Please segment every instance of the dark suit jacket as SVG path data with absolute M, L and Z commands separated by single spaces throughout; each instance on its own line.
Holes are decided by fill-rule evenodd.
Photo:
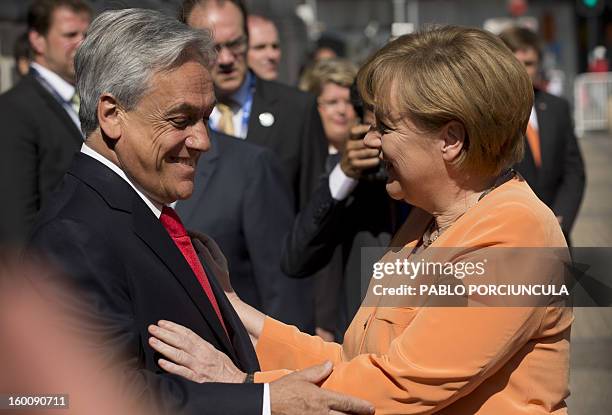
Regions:
M 139 392 L 170 414 L 184 409 L 187 413 L 256 414 L 261 413 L 263 390 L 262 385 L 248 384 L 198 384 L 164 373 L 157 365 L 153 349 L 148 346 L 147 326 L 161 319 L 168 319 L 186 326 L 230 357 L 235 364 L 244 371 L 258 371 L 257 359 L 246 331 L 217 283 L 211 263 L 202 262 L 217 299 L 231 338 L 231 343 L 190 267 L 155 215 L 128 183 L 102 164 L 90 157 L 79 153 L 58 188 L 42 211 L 33 232 L 30 246 L 61 267 L 84 302 L 91 305 L 90 313 L 96 318 L 94 328 L 105 334 L 107 342 L 99 345 L 101 354 L 111 352 L 121 357 L 121 365 L 126 376 L 145 382 Z M 193 243 L 202 252 L 202 244 Z
M 38 212 L 67 170 L 75 152 L 79 151 L 83 139 L 81 133 L 60 103 L 31 75 L 26 75 L 16 86 L 0 97 L 0 123 L 3 129 L 0 156 L 0 193 L 3 199 L 3 213 L 0 217 L 0 242 L 19 242 L 25 240 Z
M 525 156 L 522 161 L 515 166 L 516 170 L 523 176 L 539 198 L 552 209 L 555 215 L 563 217 L 562 227 L 564 234 L 568 237 L 572 228 L 582 200 L 585 184 L 585 171 L 582 156 L 574 132 L 572 118 L 568 102 L 560 98 L 536 89 L 534 104 L 538 122 L 542 162 L 541 167 L 537 169 L 529 146 L 526 142 Z
M 323 129 L 314 96 L 278 82 L 264 80 L 257 78 L 252 107 L 248 126 L 247 141 L 265 146 L 273 150 L 280 160 L 283 174 L 293 191 L 296 211 L 304 206 L 317 185 L 320 175 L 324 173 L 324 169 L 328 146 Z M 267 127 L 261 124 L 259 117 L 263 113 L 269 113 L 273 115 L 274 123 Z
M 388 246 L 393 232 L 397 227 L 396 219 L 398 215 L 399 204 L 388 197 L 383 181 L 361 181 L 349 196 L 341 202 L 332 199 L 327 176 L 322 181 L 308 204 L 298 215 L 283 250 L 282 268 L 288 275 L 299 278 L 311 275 L 329 264 L 330 268 L 326 269 L 329 280 L 329 287 L 338 286 L 334 279 L 340 271 L 343 289 L 336 301 L 339 305 L 336 320 L 323 327 L 327 329 L 337 328 L 337 335 L 341 336 L 361 304 L 361 291 L 366 288 L 374 261 L 362 256 L 362 248 L 383 247 Z M 330 263 L 334 258 L 339 259 L 341 264 Z M 317 295 L 321 294 L 318 287 Z
M 310 280 L 298 281 L 287 277 L 280 269 L 281 250 L 284 239 L 293 224 L 294 210 L 290 191 L 282 176 L 278 161 L 274 154 L 266 148 L 235 138 L 213 132 L 211 136 L 211 148 L 199 158 L 192 198 L 179 202 L 176 208 L 187 228 L 199 231 L 211 236 L 219 245 L 228 260 L 233 287 L 243 300 L 258 309 L 286 323 L 296 325 L 303 330 L 312 332 L 314 328 L 314 302 Z

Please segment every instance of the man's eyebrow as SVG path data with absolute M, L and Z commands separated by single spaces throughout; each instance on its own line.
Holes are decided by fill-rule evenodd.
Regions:
M 167 112 L 169 114 L 183 113 L 196 114 L 200 112 L 200 108 L 194 105 L 186 103 L 184 103 L 184 102 L 170 108 Z

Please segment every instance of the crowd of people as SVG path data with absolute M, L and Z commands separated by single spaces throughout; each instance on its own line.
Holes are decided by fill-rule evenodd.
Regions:
M 14 48 L 21 80 L 0 98 L 0 120 L 5 127 L 0 163 L 0 188 L 6 200 L 0 222 L 0 247 L 22 250 L 21 257 L 69 286 L 60 299 L 89 327 L 80 336 L 91 336 L 92 347 L 114 364 L 113 378 L 130 379 L 130 392 L 163 413 L 275 414 L 390 413 L 514 414 L 565 413 L 572 309 L 552 302 L 544 307 L 388 307 L 362 298 L 369 285 L 362 277 L 376 262 L 363 257 L 364 248 L 391 248 L 384 257 L 420 258 L 438 247 L 460 249 L 442 259 L 450 262 L 480 257 L 482 247 L 567 248 L 585 188 L 584 162 L 574 134 L 568 102 L 537 88 L 541 50 L 537 33 L 514 26 L 497 35 L 475 28 L 444 26 L 408 34 L 388 43 L 360 66 L 327 47 L 305 66 L 298 87 L 277 82 L 281 55 L 279 32 L 271 16 L 249 15 L 241 0 L 184 0 L 176 17 L 141 8 L 106 11 L 97 16 L 84 0 L 34 0 L 28 12 L 28 30 Z

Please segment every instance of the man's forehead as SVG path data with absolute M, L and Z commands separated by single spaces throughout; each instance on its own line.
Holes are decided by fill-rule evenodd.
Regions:
M 187 21 L 188 25 L 200 29 L 207 29 L 211 30 L 220 28 L 227 29 L 235 26 L 238 35 L 242 34 L 244 25 L 242 12 L 236 5 L 228 1 L 221 4 L 211 1 L 205 4 L 199 4 L 195 6 L 188 17 Z
M 191 59 L 172 69 L 154 72 L 150 80 L 151 90 L 162 90 L 175 89 L 171 87 L 178 89 L 186 89 L 190 90 L 196 88 L 201 91 L 213 88 L 213 83 L 210 71 L 204 64 L 195 59 Z
M 86 19 L 89 23 L 91 20 L 91 14 L 85 10 L 75 10 L 67 6 L 57 6 L 52 12 L 50 16 L 49 28 L 51 28 L 57 23 L 64 23 L 68 21 L 81 20 Z

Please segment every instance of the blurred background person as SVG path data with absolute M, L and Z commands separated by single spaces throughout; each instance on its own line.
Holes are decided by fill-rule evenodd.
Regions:
M 0 217 L 0 243 L 19 243 L 26 238 L 37 214 L 68 168 L 73 156 L 84 142 L 78 117 L 79 100 L 75 93 L 74 57 L 77 48 L 83 40 L 92 16 L 91 8 L 82 0 L 35 0 L 28 10 L 28 36 L 32 54 L 32 60 L 29 73 L 13 88 L 0 97 L 0 123 L 3 129 L 3 147 L 0 153 L 0 193 L 3 197 L 3 213 Z
M 336 35 L 329 33 L 323 33 L 319 39 L 317 39 L 314 50 L 312 53 L 312 61 L 315 63 L 325 59 L 336 58 L 345 58 L 346 54 L 346 45 L 344 41 Z
M 250 14 L 247 19 L 248 25 L 248 30 L 249 44 L 247 56 L 248 67 L 259 77 L 266 80 L 275 80 L 279 77 L 278 68 L 281 58 L 281 50 L 279 36 L 277 28 L 273 21 L 263 16 Z
M 297 211 L 304 206 L 317 185 L 320 175 L 324 170 L 326 151 L 324 134 L 314 98 L 292 87 L 260 78 L 247 69 L 248 36 L 246 8 L 241 0 L 184 0 L 179 16 L 182 21 L 197 29 L 209 29 L 214 33 L 218 54 L 216 64 L 212 71 L 217 103 L 208 123 L 212 129 L 271 149 L 280 160 L 283 176 L 291 188 L 294 206 Z
M 362 263 L 361 247 L 384 247 L 388 245 L 394 226 L 394 204 L 385 192 L 385 177 L 374 177 L 380 163 L 377 151 L 366 147 L 363 141 L 365 133 L 370 127 L 367 123 L 372 121 L 371 111 L 366 111 L 366 120 L 362 121 L 358 115 L 362 110 L 362 103 L 351 98 L 351 89 L 357 73 L 356 67 L 349 60 L 338 58 L 319 60 L 300 80 L 300 88 L 316 95 L 319 109 L 329 147 L 329 153 L 326 165 L 327 176 L 323 179 L 313 198 L 300 213 L 284 248 L 283 267 L 288 274 L 297 277 L 303 277 L 315 272 L 317 334 L 327 340 L 340 339 L 361 302 L 361 268 L 369 268 Z
M 32 57 L 31 47 L 29 41 L 29 36 L 27 32 L 19 36 L 16 41 L 14 46 L 14 50 L 15 68 L 17 73 L 20 78 L 25 76 L 28 74 L 31 61 Z
M 550 94 L 534 86 L 535 97 L 525 137 L 527 143 L 524 157 L 515 167 L 527 181 L 538 197 L 554 211 L 569 244 L 572 229 L 581 204 L 585 188 L 585 171 L 582 155 L 575 135 L 569 103 L 564 99 Z M 500 37 L 526 69 L 533 84 L 537 85 L 541 55 L 540 40 L 535 32 L 523 27 L 511 27 L 500 33 Z
M 357 73 L 357 67 L 346 59 L 330 58 L 318 62 L 304 74 L 300 81 L 299 88 L 313 94 L 317 97 L 318 108 L 329 147 L 328 150 L 329 154 L 340 154 L 350 134 L 350 129 L 357 124 L 357 117 L 350 98 L 350 88 Z

